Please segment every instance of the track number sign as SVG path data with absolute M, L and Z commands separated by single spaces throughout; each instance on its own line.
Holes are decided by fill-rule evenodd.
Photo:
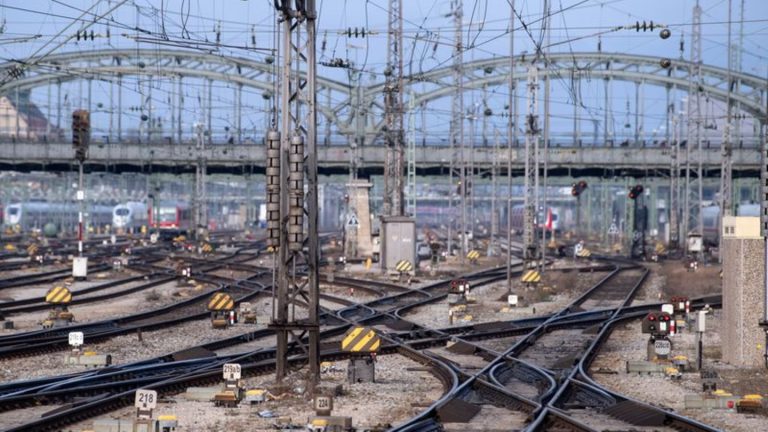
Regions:
M 68 335 L 68 341 L 70 346 L 77 347 L 82 346 L 84 343 L 84 336 L 83 332 L 70 332 Z
M 240 364 L 229 363 L 223 365 L 223 376 L 225 380 L 236 380 L 241 378 L 241 368 Z
M 157 402 L 157 392 L 154 390 L 140 389 L 135 392 L 135 407 L 142 410 L 151 410 L 156 408 Z
M 670 354 L 671 350 L 671 342 L 668 340 L 661 339 L 654 341 L 654 345 L 655 353 L 660 356 L 665 356 Z
M 316 396 L 314 400 L 314 407 L 316 411 L 321 412 L 329 412 L 333 410 L 333 398 L 326 396 Z

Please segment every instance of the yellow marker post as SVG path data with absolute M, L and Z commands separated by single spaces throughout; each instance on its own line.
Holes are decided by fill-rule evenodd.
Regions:
M 345 335 L 342 341 L 341 346 L 342 351 L 357 353 L 366 352 L 370 353 L 377 352 L 381 344 L 381 340 L 377 333 L 372 329 L 368 327 L 354 327 Z

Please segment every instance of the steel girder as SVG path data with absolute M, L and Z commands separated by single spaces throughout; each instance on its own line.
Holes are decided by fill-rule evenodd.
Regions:
M 7 94 L 17 88 L 21 90 L 47 85 L 52 82 L 92 79 L 110 81 L 117 73 L 125 76 L 140 75 L 198 77 L 239 84 L 262 90 L 272 90 L 266 77 L 271 71 L 271 66 L 265 62 L 187 50 L 171 49 L 151 50 L 112 49 L 50 55 L 38 64 L 33 58 L 30 63 L 36 65 L 25 70 L 25 75 L 6 84 L 0 91 Z M 570 70 L 575 63 L 578 67 L 578 78 L 605 78 L 668 87 L 675 86 L 679 89 L 687 89 L 691 62 L 673 59 L 671 68 L 665 69 L 660 66 L 658 57 L 613 53 L 582 52 L 578 53 L 554 53 L 547 55 L 553 67 L 540 72 L 545 75 L 570 77 Z M 484 86 L 503 85 L 509 81 L 509 56 L 463 63 L 463 87 L 467 90 L 480 89 Z M 318 105 L 318 112 L 335 123 L 340 133 L 346 135 L 354 132 L 350 106 L 350 86 L 343 82 L 317 77 L 317 89 L 321 92 L 330 90 L 335 103 L 331 106 Z M 733 72 L 732 81 L 739 83 L 731 95 L 732 102 L 741 104 L 742 109 L 761 123 L 766 119 L 765 97 L 766 79 L 749 74 Z M 405 77 L 404 94 L 409 92 L 407 86 L 427 83 L 427 92 L 416 92 L 415 106 L 454 94 L 453 65 L 423 73 Z M 365 133 L 369 138 L 381 137 L 384 124 L 383 82 L 365 87 L 363 98 L 370 101 L 369 115 L 376 120 Z M 704 93 L 719 101 L 727 101 L 727 69 L 709 65 L 700 65 Z M 524 67 L 526 55 L 516 56 L 513 80 L 525 81 L 527 72 Z M 0 69 L 15 67 L 15 62 L 0 63 Z

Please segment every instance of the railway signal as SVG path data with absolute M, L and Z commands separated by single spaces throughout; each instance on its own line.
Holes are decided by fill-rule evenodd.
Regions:
M 643 334 L 650 334 L 653 336 L 665 336 L 669 334 L 670 328 L 671 317 L 668 313 L 662 312 L 651 312 L 643 320 L 641 328 Z
M 72 115 L 72 142 L 78 164 L 79 177 L 76 198 L 79 203 L 78 224 L 78 255 L 73 261 L 73 276 L 84 280 L 87 276 L 87 262 L 88 258 L 83 256 L 84 219 L 85 207 L 84 174 L 84 162 L 88 155 L 88 151 L 91 130 L 90 123 L 90 112 L 87 110 L 80 109 L 74 111 Z
M 572 184 L 571 194 L 575 197 L 577 201 L 576 206 L 576 226 L 577 231 L 581 231 L 581 201 L 580 197 L 583 192 L 588 188 L 588 184 L 585 180 L 581 180 Z
M 87 158 L 87 154 L 90 140 L 90 134 L 91 130 L 90 125 L 90 113 L 86 110 L 77 110 L 73 112 L 72 119 L 72 144 L 75 151 L 75 157 L 79 162 L 83 162 Z
M 628 196 L 630 199 L 635 200 L 639 197 L 641 196 L 644 191 L 644 190 L 643 186 L 638 184 L 631 188 L 630 188 Z
M 577 197 L 578 197 L 588 188 L 588 184 L 586 181 L 582 180 L 581 181 L 573 183 L 571 192 L 572 196 Z
M 642 333 L 651 335 L 648 341 L 647 356 L 648 361 L 652 361 L 656 358 L 668 358 L 671 352 L 672 346 L 671 342 L 667 337 L 670 333 L 674 322 L 672 316 L 665 312 L 650 312 L 643 320 L 641 326 Z
M 631 258 L 637 258 L 645 255 L 645 233 L 647 225 L 647 214 L 645 204 L 642 198 L 644 191 L 644 186 L 637 184 L 629 189 L 628 197 L 632 202 L 631 213 L 628 213 L 628 226 L 632 232 L 629 238 L 629 249 Z

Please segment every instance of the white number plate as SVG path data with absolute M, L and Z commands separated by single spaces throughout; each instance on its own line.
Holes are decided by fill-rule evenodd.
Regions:
M 330 397 L 324 396 L 319 396 L 315 397 L 315 410 L 331 410 L 332 408 L 332 400 Z
M 84 343 L 84 336 L 83 332 L 70 332 L 68 335 L 68 341 L 70 346 L 79 347 L 77 346 L 82 346 Z
M 660 355 L 669 355 L 671 351 L 671 342 L 667 340 L 656 340 L 654 343 L 655 354 Z
M 153 390 L 140 389 L 136 391 L 135 398 L 135 407 L 144 410 L 155 409 L 157 404 L 157 392 Z
M 241 368 L 240 364 L 236 364 L 232 363 L 233 364 L 223 364 L 223 375 L 224 379 L 229 380 L 235 380 L 241 378 Z

